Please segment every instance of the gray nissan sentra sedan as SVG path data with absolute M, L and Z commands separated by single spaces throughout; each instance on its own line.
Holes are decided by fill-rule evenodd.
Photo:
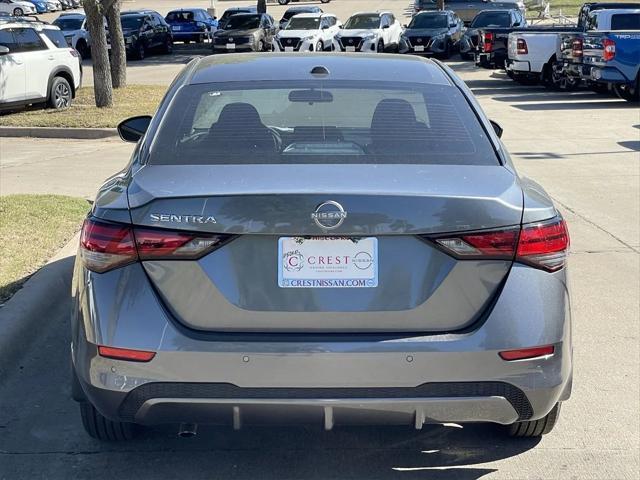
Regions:
M 530 437 L 550 432 L 557 420 L 561 403 L 570 397 L 572 374 L 570 310 L 566 268 L 569 239 L 564 221 L 543 188 L 517 174 L 500 138 L 500 128 L 487 119 L 468 88 L 450 69 L 435 60 L 387 55 L 246 54 L 193 60 L 176 78 L 153 118 L 139 117 L 122 122 L 120 136 L 137 144 L 129 165 L 102 186 L 82 231 L 73 284 L 72 344 L 73 388 L 87 433 L 102 440 L 129 439 L 140 425 L 175 423 L 182 435 L 194 435 L 198 424 L 223 424 L 239 428 L 248 424 L 312 422 L 330 429 L 345 424 L 405 424 L 419 429 L 431 422 L 490 422 L 504 425 L 509 435 Z

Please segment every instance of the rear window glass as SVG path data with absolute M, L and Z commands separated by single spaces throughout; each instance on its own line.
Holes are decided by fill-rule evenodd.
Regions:
M 66 40 L 62 31 L 58 30 L 48 29 L 44 29 L 43 32 L 52 42 L 56 47 L 60 48 L 64 48 L 68 46 Z
M 611 29 L 615 31 L 626 30 L 640 30 L 640 14 L 633 13 L 635 14 L 618 14 L 612 15 L 611 24 Z
M 492 26 L 497 27 L 510 27 L 510 14 L 501 12 L 484 12 L 479 14 L 478 14 L 471 24 L 472 28 L 484 27 L 488 27 Z
M 190 22 L 194 21 L 194 13 L 190 11 L 181 11 L 177 12 L 171 12 L 166 16 L 166 21 L 174 23 L 186 22 Z
M 432 85 L 388 82 L 330 81 L 309 80 L 292 82 L 236 82 L 184 86 L 173 100 L 156 135 L 150 151 L 150 164 L 264 164 L 357 163 L 496 165 L 498 160 L 486 133 L 460 91 L 450 85 Z

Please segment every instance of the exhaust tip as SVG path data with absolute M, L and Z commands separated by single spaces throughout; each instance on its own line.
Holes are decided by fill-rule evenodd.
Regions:
M 185 423 L 181 423 L 178 432 L 178 436 L 181 438 L 191 438 L 196 436 L 197 434 L 197 424 Z

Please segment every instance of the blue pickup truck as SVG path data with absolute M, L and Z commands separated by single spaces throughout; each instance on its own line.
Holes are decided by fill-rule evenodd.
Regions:
M 589 17 L 590 27 L 587 33 L 582 37 L 582 65 L 581 74 L 586 81 L 610 85 L 613 90 L 619 97 L 629 101 L 637 102 L 640 98 L 640 9 L 613 9 L 595 12 Z

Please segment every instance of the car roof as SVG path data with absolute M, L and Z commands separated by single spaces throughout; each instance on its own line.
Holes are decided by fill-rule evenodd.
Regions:
M 136 15 L 159 14 L 159 13 L 153 10 L 149 9 L 142 9 L 140 10 L 131 10 L 123 11 L 122 10 L 121 15 Z
M 451 81 L 440 65 L 431 60 L 415 56 L 404 56 L 389 54 L 346 54 L 336 55 L 317 53 L 310 53 L 303 55 L 292 55 L 284 53 L 258 54 L 244 53 L 221 56 L 207 56 L 194 61 L 191 73 L 185 81 L 189 84 L 200 84 L 224 82 L 253 81 L 285 81 L 308 80 L 315 77 L 310 72 L 316 67 L 323 67 L 330 72 L 325 78 L 329 80 L 360 80 L 364 78 L 371 81 L 386 81 L 451 85 Z
M 242 12 L 240 13 L 232 14 L 230 18 L 247 17 L 256 17 L 264 15 L 264 14 L 252 12 Z
M 351 15 L 351 17 L 363 15 L 376 15 L 380 16 L 390 14 L 394 14 L 390 11 L 360 11 Z
M 173 13 L 187 12 L 204 11 L 204 9 L 202 8 L 180 8 L 178 9 L 174 9 L 168 12 L 167 15 Z
M 295 16 L 297 18 L 319 18 L 323 16 L 334 16 L 336 15 L 326 13 L 318 12 L 312 12 L 308 13 L 302 13 Z
M 85 18 L 86 16 L 85 14 L 81 13 L 74 12 L 72 13 L 62 13 L 57 17 L 59 18 L 63 17 L 68 18 L 78 17 Z

